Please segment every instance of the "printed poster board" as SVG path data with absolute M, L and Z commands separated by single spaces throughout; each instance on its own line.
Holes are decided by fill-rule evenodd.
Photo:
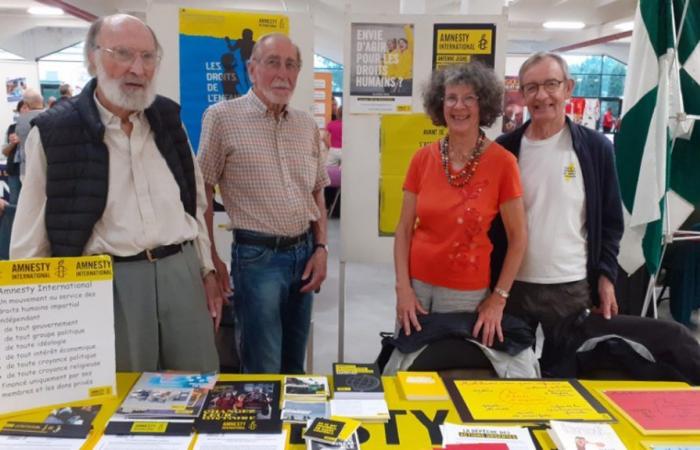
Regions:
M 413 85 L 414 24 L 384 23 L 351 23 L 351 51 L 349 113 L 384 113 L 411 112 Z
M 263 35 L 275 32 L 289 34 L 289 20 L 287 16 L 278 14 L 264 14 L 188 9 L 182 8 L 179 13 L 180 83 L 181 116 L 194 150 L 197 151 L 201 129 L 202 116 L 207 107 L 224 100 L 236 98 L 246 94 L 252 85 L 247 70 L 247 63 L 251 56 L 254 43 Z
M 639 432 L 645 435 L 670 434 L 679 434 L 700 436 L 700 389 L 695 388 L 665 389 L 604 390 L 603 394 L 617 411 L 621 413 Z
M 545 422 L 551 420 L 564 420 L 602 422 L 614 421 L 613 417 L 577 380 L 465 380 L 451 379 L 446 382 L 448 391 L 463 422 Z
M 479 60 L 489 67 L 495 67 L 495 56 L 496 26 L 492 24 L 460 24 L 451 23 L 447 24 L 434 24 L 433 41 L 433 51 L 432 66 L 435 71 L 453 64 L 464 64 L 474 60 Z
M 389 114 L 381 116 L 380 167 L 379 194 L 379 236 L 393 236 L 399 220 L 403 196 L 402 188 L 411 159 L 417 150 L 438 140 L 446 134 L 446 128 L 434 126 L 426 114 L 393 115 Z
M 21 411 L 91 399 L 116 396 L 116 376 L 112 273 L 112 261 L 107 255 L 75 258 L 55 258 L 0 261 L 0 346 L 2 350 L 0 362 L 0 416 L 14 414 Z
M 314 72 L 314 105 L 313 116 L 319 129 L 323 130 L 331 120 L 332 114 L 332 73 L 328 72 Z

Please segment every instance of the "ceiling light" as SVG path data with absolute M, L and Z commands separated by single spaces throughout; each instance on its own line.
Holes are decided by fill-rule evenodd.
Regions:
M 581 29 L 585 27 L 585 23 L 581 22 L 556 21 L 555 21 L 543 22 L 542 27 L 550 29 Z
M 622 31 L 628 31 L 632 30 L 634 26 L 634 22 L 632 21 L 625 21 L 627 22 L 622 22 L 615 25 L 614 24 L 614 28 L 619 30 Z
M 39 6 L 37 7 L 31 7 L 27 9 L 27 13 L 34 15 L 39 15 L 50 16 L 61 15 L 64 13 L 62 9 L 54 7 Z

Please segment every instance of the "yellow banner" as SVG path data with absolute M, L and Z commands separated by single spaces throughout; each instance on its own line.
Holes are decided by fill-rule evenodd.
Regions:
M 112 262 L 110 256 L 103 255 L 99 256 L 54 258 L 31 259 L 6 261 L 0 261 L 0 286 L 45 284 L 56 283 L 101 281 L 112 280 Z
M 465 64 L 477 59 L 489 67 L 493 68 L 495 64 L 496 25 L 492 24 L 435 24 L 433 35 L 433 69 L 441 69 L 452 64 Z
M 216 11 L 182 8 L 180 12 L 180 33 L 190 35 L 224 38 L 228 36 L 240 36 L 245 29 L 251 30 L 256 38 L 274 32 L 289 34 L 289 20 L 287 16 L 278 14 L 268 14 Z
M 380 235 L 393 235 L 399 219 L 403 196 L 402 188 L 411 159 L 417 150 L 441 138 L 445 133 L 445 128 L 434 126 L 428 117 L 424 114 L 419 114 L 397 115 L 385 115 L 381 116 L 380 171 L 379 231 Z
M 448 53 L 454 55 L 464 55 L 491 54 L 493 46 L 493 34 L 491 29 L 446 30 L 437 30 L 437 40 L 436 47 L 439 53 Z

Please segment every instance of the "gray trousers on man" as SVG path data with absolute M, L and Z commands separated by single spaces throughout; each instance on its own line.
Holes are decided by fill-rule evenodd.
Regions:
M 158 370 L 219 371 L 219 362 L 214 337 L 213 323 L 209 314 L 198 259 L 193 244 L 185 244 L 181 252 L 153 262 L 147 260 L 114 263 L 114 309 L 117 371 L 154 371 Z
M 587 308 L 592 308 L 591 290 L 588 281 L 584 279 L 579 281 L 553 284 L 543 284 L 515 281 L 511 289 L 510 296 L 506 304 L 505 312 L 523 318 L 531 325 L 534 331 L 537 327 L 540 322 L 546 335 L 562 319 L 574 314 L 578 313 Z

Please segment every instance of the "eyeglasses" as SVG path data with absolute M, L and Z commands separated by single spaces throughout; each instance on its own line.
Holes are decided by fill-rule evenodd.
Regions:
M 274 70 L 281 70 L 283 63 L 280 58 L 275 57 L 271 57 L 259 62 L 267 69 Z M 295 72 L 299 71 L 301 67 L 301 63 L 292 59 L 288 59 L 284 62 L 284 66 L 288 71 Z
M 539 90 L 540 86 L 542 86 L 546 92 L 551 94 L 556 92 L 560 86 L 565 80 L 550 79 L 540 83 L 529 83 L 522 86 L 522 92 L 527 96 L 532 96 L 536 95 Z
M 467 96 L 463 97 L 462 96 L 461 101 L 465 106 L 470 107 L 476 105 L 479 97 L 472 95 Z M 448 107 L 455 107 L 461 99 L 457 96 L 449 96 L 444 98 L 444 105 Z
M 161 57 L 157 52 L 147 51 L 139 51 L 125 47 L 118 47 L 110 48 L 95 46 L 96 49 L 105 51 L 120 63 L 127 64 L 132 64 L 135 60 L 137 56 L 140 56 L 143 66 L 148 69 L 154 68 L 160 61 Z

